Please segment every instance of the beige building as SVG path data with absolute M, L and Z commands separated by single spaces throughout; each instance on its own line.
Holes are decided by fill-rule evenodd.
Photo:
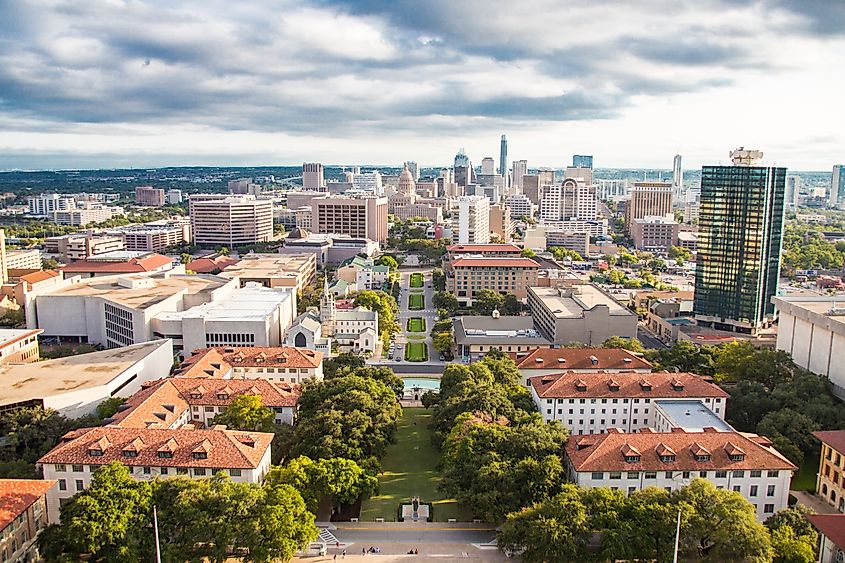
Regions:
M 161 252 L 170 246 L 185 244 L 191 242 L 191 220 L 187 217 L 174 217 L 174 218 L 137 225 L 128 226 L 107 230 L 108 234 L 119 236 L 123 239 L 125 249 L 129 251 L 148 252 Z
M 107 235 L 88 232 L 47 238 L 44 242 L 44 248 L 47 253 L 61 255 L 61 259 L 66 262 L 86 259 L 93 256 L 125 249 L 124 241 L 121 236 L 113 235 Z
M 511 219 L 511 213 L 510 208 L 502 204 L 494 204 L 490 206 L 489 215 L 489 223 L 490 233 L 499 237 L 504 242 L 509 242 L 512 237 L 514 229 L 513 221 Z
M 303 163 L 302 168 L 302 181 L 304 190 L 313 191 L 326 191 L 326 184 L 324 174 L 324 166 L 320 163 Z
M 272 200 L 257 199 L 250 195 L 232 196 L 220 195 L 209 197 L 205 195 L 200 196 L 192 195 L 189 200 L 189 204 L 192 232 L 195 244 L 208 247 L 224 246 L 230 248 L 234 248 L 272 240 L 273 234 Z
M 443 223 L 443 217 L 442 208 L 424 203 L 415 203 L 401 206 L 395 209 L 394 215 L 399 219 L 403 221 L 419 217 L 426 219 L 438 224 Z
M 9 479 L 0 479 L 0 560 L 7 562 L 27 562 L 40 560 L 36 543 L 37 537 L 42 529 L 46 527 L 48 522 L 48 512 L 46 496 L 49 491 L 56 489 L 57 481 L 53 480 Z
M 242 286 L 249 282 L 256 282 L 268 288 L 293 287 L 298 293 L 315 281 L 316 273 L 316 257 L 313 253 L 291 254 L 259 254 L 251 253 L 242 257 L 240 261 L 224 268 L 220 276 L 226 278 L 238 277 Z
M 630 197 L 625 208 L 625 221 L 626 229 L 630 232 L 635 219 L 641 219 L 647 217 L 672 215 L 672 184 L 668 182 L 645 182 L 634 182 L 630 191 Z
M 636 249 L 654 252 L 664 252 L 677 243 L 680 225 L 669 216 L 650 216 L 643 218 L 635 218 L 630 225 L 630 234 Z
M 41 252 L 37 249 L 29 249 L 27 250 L 9 250 L 5 251 L 5 263 L 6 271 L 13 270 L 40 270 L 42 267 L 42 261 Z
M 84 226 L 93 223 L 100 223 L 124 214 L 124 209 L 114 206 L 107 206 L 100 203 L 91 202 L 77 203 L 77 207 L 73 209 L 55 211 L 49 214 L 49 218 L 54 222 L 61 225 Z
M 840 512 L 845 513 L 845 430 L 813 431 L 814 436 L 821 442 L 821 455 L 817 478 L 816 493 L 831 506 Z
M 454 275 L 447 279 L 447 289 L 456 295 L 460 303 L 471 306 L 476 292 L 486 289 L 502 294 L 514 294 L 520 301 L 527 297 L 529 288 L 537 285 L 539 265 L 529 258 L 483 257 L 463 257 L 455 260 L 451 263 L 451 268 Z
M 612 336 L 619 336 L 625 338 L 637 338 L 637 315 L 596 286 L 588 284 L 564 288 L 552 288 L 528 287 L 528 304 L 535 323 L 541 333 L 556 345 L 580 343 L 590 346 L 597 346 Z
M 331 234 L 344 234 L 354 237 L 365 238 L 379 242 L 386 242 L 388 235 L 387 221 L 388 215 L 388 200 L 384 197 L 354 197 L 332 196 L 312 200 L 312 229 L 314 233 Z
M 39 359 L 39 350 L 38 335 L 44 332 L 40 329 L 0 329 L 0 365 L 11 364 L 23 364 L 37 362 Z
M 490 200 L 483 196 L 475 195 L 471 196 L 463 196 L 453 200 L 452 219 L 452 235 L 453 243 L 460 244 L 482 244 L 489 243 L 490 227 L 489 221 L 490 217 Z
M 545 236 L 545 247 L 559 247 L 577 252 L 583 257 L 586 257 L 589 252 L 590 233 L 583 231 L 546 231 Z
M 135 203 L 140 206 L 145 206 L 160 207 L 164 205 L 166 200 L 165 190 L 160 188 L 155 188 L 151 186 L 135 187 Z

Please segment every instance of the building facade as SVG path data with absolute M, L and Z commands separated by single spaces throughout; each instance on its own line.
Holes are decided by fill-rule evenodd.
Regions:
M 489 243 L 490 231 L 489 219 L 490 209 L 490 200 L 483 196 L 474 195 L 460 197 L 455 200 L 452 212 L 453 218 L 453 242 L 461 244 L 482 244 Z
M 165 204 L 166 200 L 165 190 L 160 188 L 155 188 L 151 186 L 135 187 L 135 201 L 136 205 L 143 206 L 161 207 Z
M 845 165 L 838 164 L 833 167 L 831 185 L 829 197 L 829 206 L 832 207 L 841 208 L 845 207 Z
M 327 234 L 340 234 L 369 239 L 378 242 L 386 242 L 388 234 L 387 224 L 388 212 L 388 200 L 384 197 L 349 197 L 338 196 L 332 197 L 319 198 L 312 200 L 312 227 L 314 233 Z
M 812 433 L 821 443 L 821 451 L 819 468 L 817 478 L 816 493 L 828 504 L 840 512 L 845 514 L 845 430 L 833 430 L 829 431 L 817 431 Z
M 481 257 L 464 257 L 453 261 L 450 266 L 454 276 L 448 277 L 446 282 L 452 282 L 448 290 L 453 292 L 457 297 L 459 302 L 471 306 L 477 292 L 486 289 L 502 294 L 512 294 L 521 300 L 527 297 L 529 288 L 537 285 L 537 277 L 539 269 L 539 264 L 529 258 Z
M 47 526 L 49 520 L 48 516 L 47 493 L 57 488 L 57 481 L 28 479 L 0 479 L 0 560 L 7 562 L 31 562 L 41 560 L 37 548 L 36 541 L 41 530 Z
M 303 163 L 302 168 L 302 177 L 303 189 L 307 191 L 326 191 L 326 184 L 324 174 L 324 166 L 320 163 Z
M 489 218 L 490 231 L 492 235 L 496 235 L 503 242 L 510 242 L 514 231 L 514 226 L 511 217 L 510 208 L 502 204 L 497 204 L 490 205 Z
M 672 199 L 673 187 L 671 183 L 663 182 L 634 182 L 630 190 L 630 199 L 626 202 L 625 213 L 625 222 L 627 230 L 631 232 L 635 220 L 650 217 L 664 217 L 672 214 Z
M 189 200 L 192 236 L 195 244 L 207 247 L 221 247 L 234 248 L 269 241 L 273 238 L 272 200 L 258 199 L 251 195 L 231 196 L 222 195 L 214 198 L 191 196 Z

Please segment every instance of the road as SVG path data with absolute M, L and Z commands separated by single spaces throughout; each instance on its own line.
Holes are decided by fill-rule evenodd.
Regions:
M 664 349 L 669 347 L 660 340 L 652 333 L 643 327 L 638 325 L 637 332 L 637 338 L 642 343 L 645 348 L 652 349 Z

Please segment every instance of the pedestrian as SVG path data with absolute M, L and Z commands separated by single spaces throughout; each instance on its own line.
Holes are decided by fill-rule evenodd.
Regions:
M 334 554 L 333 557 L 333 561 L 336 561 L 337 559 L 337 554 Z
M 342 552 L 342 559 L 345 559 L 346 555 L 346 551 L 345 548 Z

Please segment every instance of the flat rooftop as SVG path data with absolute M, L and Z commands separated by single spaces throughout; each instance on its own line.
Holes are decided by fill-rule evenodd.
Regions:
M 165 277 L 164 275 L 137 275 L 113 276 L 85 279 L 77 283 L 45 295 L 60 297 L 80 297 L 97 296 L 133 309 L 145 309 L 180 293 L 194 294 L 213 291 L 232 281 L 218 276 L 205 274 L 193 275 L 173 275 Z M 120 279 L 151 281 L 150 286 L 138 287 L 125 287 L 119 283 Z
M 0 329 L 0 346 L 2 346 L 17 340 L 25 338 L 29 336 L 35 336 L 44 331 L 40 329 Z
M 551 343 L 542 336 L 540 332 L 536 330 L 532 316 L 503 316 L 496 318 L 489 316 L 462 316 L 453 320 L 456 342 L 464 344 L 536 344 L 547 347 Z M 519 341 L 515 342 L 516 337 Z
M 247 254 L 238 262 L 224 268 L 220 275 L 227 278 L 231 278 L 236 276 L 249 278 L 268 278 L 295 277 L 303 274 L 309 264 L 316 264 L 316 259 L 313 252 L 296 254 Z
M 652 401 L 655 407 L 659 407 L 675 426 L 693 432 L 703 432 L 704 428 L 713 428 L 721 432 L 735 432 L 735 429 L 728 424 L 698 400 L 680 400 L 669 399 Z
M 594 286 L 584 284 L 564 289 L 532 287 L 528 291 L 535 295 L 553 314 L 557 318 L 581 318 L 584 311 L 600 305 L 607 306 L 611 315 L 634 315 L 634 313 L 610 296 Z
M 208 321 L 219 320 L 249 321 L 262 320 L 273 314 L 276 309 L 284 302 L 292 299 L 293 287 L 275 288 L 267 288 L 254 283 L 248 283 L 245 287 L 236 289 L 229 295 L 220 301 L 202 304 L 181 312 L 163 312 L 156 315 L 157 319 L 164 321 L 191 318 L 202 318 Z
M 774 297 L 772 300 L 778 310 L 788 314 L 808 321 L 814 324 L 820 325 L 838 334 L 845 334 L 845 297 L 834 297 L 802 295 Z
M 170 340 L 162 339 L 125 347 L 71 356 L 28 364 L 8 364 L 0 367 L 0 404 L 13 404 L 104 385 L 163 346 L 171 346 Z

